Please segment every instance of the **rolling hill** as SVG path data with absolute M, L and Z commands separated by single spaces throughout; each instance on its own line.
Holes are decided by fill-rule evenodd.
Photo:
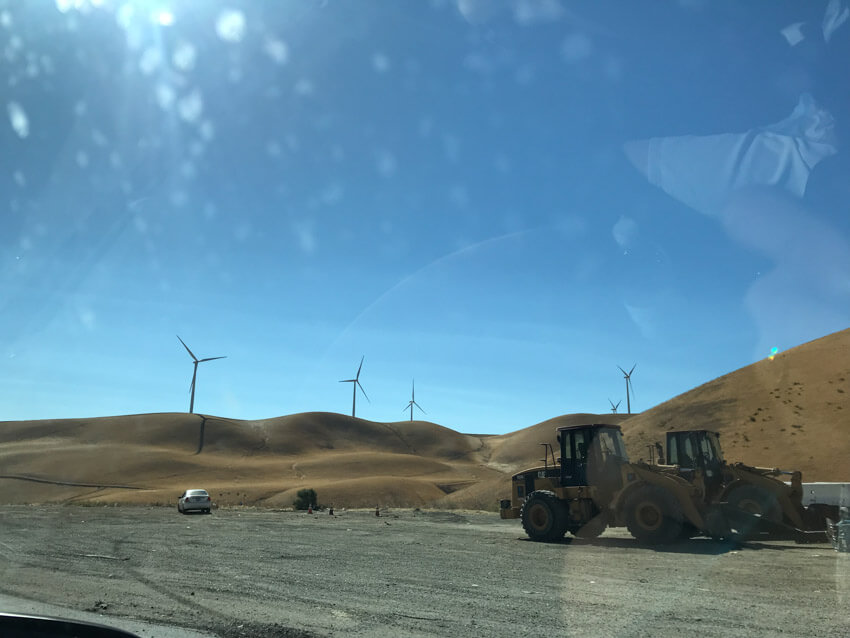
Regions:
M 290 506 L 297 490 L 307 486 L 316 489 L 322 502 L 340 507 L 425 506 L 494 509 L 499 498 L 506 495 L 511 473 L 541 461 L 544 441 L 554 445 L 556 427 L 597 421 L 622 425 L 632 459 L 646 455 L 646 445 L 662 438 L 668 429 L 708 428 L 720 432 L 727 460 L 802 470 L 805 480 L 850 480 L 846 465 L 850 448 L 850 329 L 803 345 L 720 377 L 639 415 L 566 414 L 504 435 L 469 435 L 426 421 L 379 423 L 338 414 L 314 412 L 246 422 L 206 415 L 171 413 L 37 421 L 0 422 L 0 503 L 174 503 L 184 488 L 206 487 L 219 505 Z

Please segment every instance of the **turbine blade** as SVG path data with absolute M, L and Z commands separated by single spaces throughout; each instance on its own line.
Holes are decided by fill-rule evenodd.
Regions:
M 219 356 L 217 357 L 212 357 L 201 359 L 197 362 L 203 362 L 215 360 L 219 359 L 228 358 L 225 356 Z
M 361 357 L 361 361 L 357 372 L 356 377 L 359 381 L 359 375 L 361 371 L 364 359 L 365 359 L 365 355 L 364 355 Z
M 355 381 L 357 387 L 359 387 L 365 398 L 371 403 L 370 399 L 369 399 L 367 393 L 366 395 L 365 391 L 359 381 Z
M 623 368 L 619 366 L 617 366 L 620 371 L 626 376 L 627 376 L 627 374 Z
M 419 406 L 419 404 L 414 401 L 413 404 L 415 406 L 424 414 L 427 414 L 427 412 Z
M 631 369 L 628 374 L 630 376 L 636 367 L 636 362 Z
M 194 361 L 198 361 L 198 360 L 182 339 L 177 335 L 178 341 L 179 339 L 181 343 L 190 355 Z
M 349 379 L 347 380 L 341 380 L 338 382 L 351 382 L 353 383 L 357 381 L 356 379 Z

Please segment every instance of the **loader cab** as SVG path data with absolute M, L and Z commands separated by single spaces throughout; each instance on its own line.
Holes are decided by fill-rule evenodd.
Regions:
M 722 487 L 722 467 L 724 462 L 720 445 L 718 433 L 706 430 L 689 430 L 667 432 L 667 462 L 671 465 L 677 465 L 685 472 L 693 472 L 699 469 L 704 475 L 707 489 L 711 492 L 718 490 Z
M 560 482 L 562 486 L 569 487 L 593 485 L 616 489 L 615 483 L 621 483 L 620 466 L 628 461 L 620 427 L 615 425 L 599 424 L 576 426 L 565 426 L 558 429 L 558 440 L 560 447 Z

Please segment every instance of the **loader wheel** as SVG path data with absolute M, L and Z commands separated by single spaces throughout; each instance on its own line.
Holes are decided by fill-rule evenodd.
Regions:
M 627 500 L 625 506 L 625 515 L 627 528 L 634 538 L 641 543 L 651 545 L 672 543 L 682 538 L 683 516 L 681 507 L 673 494 L 667 490 L 658 486 L 646 485 L 637 489 Z
M 567 524 L 567 511 L 564 505 L 552 491 L 539 490 L 531 493 L 523 503 L 520 515 L 523 527 L 530 539 L 534 541 L 547 542 L 553 542 L 562 539 L 566 532 Z

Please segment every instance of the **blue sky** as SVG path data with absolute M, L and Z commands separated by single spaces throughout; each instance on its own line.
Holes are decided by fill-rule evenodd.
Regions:
M 841 20 L 846 3 L 702 2 L 579 3 L 555 0 L 465 0 L 377 2 L 53 1 L 0 4 L 0 50 L 4 51 L 0 176 L 0 419 L 36 419 L 188 410 L 192 364 L 176 334 L 200 357 L 229 357 L 200 365 L 195 411 L 248 420 L 306 411 L 351 412 L 351 378 L 365 355 L 361 381 L 372 402 L 358 398 L 357 416 L 378 421 L 403 420 L 413 377 L 425 418 L 462 431 L 501 433 L 569 412 L 608 412 L 610 400 L 626 405 L 621 367 L 635 367 L 633 410 L 642 410 L 769 354 L 849 326 L 850 301 L 845 131 L 850 111 L 846 70 L 850 24 Z M 782 181 L 754 194 L 733 193 L 723 210 L 694 210 L 679 181 L 666 190 L 640 173 L 622 150 L 631 139 L 755 132 L 790 115 L 804 93 L 835 120 L 827 156 L 813 168 L 803 197 Z M 691 171 L 697 190 L 714 187 L 719 167 L 696 152 L 677 156 L 662 168 Z

